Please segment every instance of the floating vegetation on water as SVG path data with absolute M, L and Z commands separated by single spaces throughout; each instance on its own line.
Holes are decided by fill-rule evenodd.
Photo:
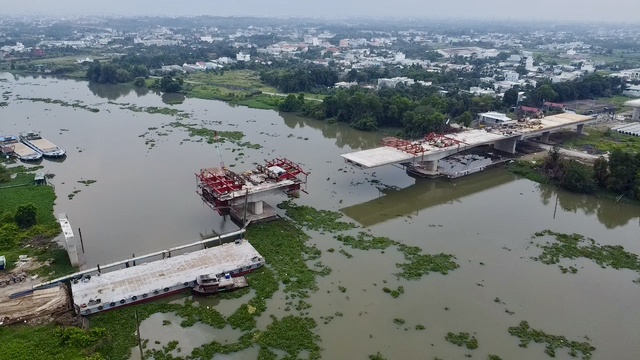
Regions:
M 377 354 L 370 355 L 368 356 L 369 360 L 388 360 L 379 352 L 375 353 Z
M 442 253 L 433 255 L 431 254 L 421 254 L 421 249 L 418 247 L 401 244 L 398 246 L 399 250 L 403 253 L 408 263 L 396 264 L 402 271 L 396 275 L 403 277 L 409 280 L 416 280 L 421 278 L 422 276 L 427 275 L 431 272 L 438 272 L 444 275 L 460 267 L 454 260 L 456 256 Z
M 499 356 L 491 354 L 488 355 L 488 360 L 502 360 Z
M 401 325 L 405 324 L 406 321 L 404 319 L 400 318 L 394 318 L 393 322 L 398 325 Z
M 339 291 L 343 293 L 345 293 L 347 291 L 346 287 L 340 286 L 338 286 Z
M 577 273 L 578 269 L 572 266 L 571 266 L 568 268 L 564 267 L 560 265 L 558 266 L 563 274 L 566 273 L 571 272 L 573 274 Z
M 110 102 L 108 103 L 121 106 L 120 109 L 129 110 L 135 112 L 145 112 L 149 114 L 160 114 L 172 116 L 176 116 L 179 120 L 180 119 L 190 118 L 190 114 L 182 110 L 172 108 L 164 107 L 154 107 L 156 106 L 149 107 L 145 107 L 133 105 L 125 103 Z
M 68 199 L 71 200 L 79 193 L 82 191 L 80 190 L 75 190 L 70 194 L 68 195 Z
M 278 204 L 278 208 L 286 210 L 286 215 L 297 225 L 311 230 L 322 231 L 333 233 L 352 229 L 356 227 L 355 223 L 338 221 L 343 216 L 341 213 L 327 210 L 318 210 L 312 207 L 304 205 L 296 205 L 290 200 L 288 200 Z
M 449 331 L 445 337 L 446 341 L 447 341 L 458 346 L 466 346 L 466 348 L 472 350 L 478 348 L 478 342 L 476 338 L 468 333 L 464 332 L 461 332 L 457 334 L 450 332 Z
M 399 243 L 390 239 L 386 237 L 377 237 L 365 232 L 359 232 L 357 237 L 352 236 L 348 235 L 337 235 L 336 239 L 346 245 L 351 247 L 355 249 L 364 250 L 369 250 L 373 249 L 378 250 L 383 250 L 393 245 L 399 245 Z
M 421 254 L 422 250 L 418 247 L 405 245 L 385 237 L 377 237 L 365 232 L 360 232 L 356 237 L 349 235 L 338 235 L 334 238 L 344 244 L 356 249 L 363 250 L 369 250 L 373 249 L 380 250 L 384 250 L 391 246 L 396 246 L 408 262 L 395 265 L 399 268 L 403 270 L 396 275 L 409 280 L 416 280 L 432 272 L 438 272 L 445 275 L 450 271 L 457 269 L 459 266 L 454 260 L 456 256 L 442 253 L 434 255 L 428 254 Z
M 275 273 L 275 277 L 285 285 L 285 292 L 292 292 L 299 297 L 307 297 L 309 291 L 317 291 L 316 276 L 328 274 L 331 270 L 324 265 L 314 266 L 318 270 L 309 268 L 306 262 L 319 259 L 321 251 L 314 246 L 306 246 L 309 236 L 293 225 L 285 220 L 281 219 L 267 223 L 254 225 L 248 228 L 246 236 L 259 253 L 263 255 L 265 259 Z
M 279 284 L 274 275 L 272 269 L 264 268 L 247 276 L 247 280 L 256 293 L 254 297 L 246 304 L 241 305 L 226 321 L 234 328 L 239 328 L 244 331 L 250 330 L 256 328 L 256 322 L 255 318 L 260 315 L 267 309 L 266 300 L 271 298 L 278 289 Z
M 340 252 L 339 253 L 343 255 L 348 258 L 352 258 L 354 256 L 343 249 L 342 249 L 338 251 Z
M 162 325 L 165 326 L 170 325 L 172 322 L 168 320 L 163 320 Z
M 518 337 L 520 340 L 520 347 L 526 348 L 531 341 L 538 343 L 546 343 L 545 353 L 551 357 L 555 357 L 555 351 L 560 348 L 567 347 L 569 350 L 569 354 L 573 357 L 578 357 L 578 352 L 582 353 L 581 358 L 584 360 L 591 359 L 592 353 L 597 349 L 588 342 L 569 341 L 565 336 L 551 335 L 547 334 L 540 330 L 532 329 L 529 325 L 527 321 L 523 321 L 517 326 L 513 327 L 509 327 L 508 331 L 512 335 Z
M 76 100 L 75 102 L 71 103 L 61 100 L 56 100 L 49 98 L 30 98 L 18 97 L 17 100 L 25 100 L 35 102 L 41 102 L 49 104 L 54 104 L 66 107 L 78 108 L 86 110 L 92 112 L 96 113 L 100 111 L 99 109 L 90 107 L 81 103 L 80 101 Z
M 97 182 L 97 180 L 79 180 L 81 181 L 78 181 L 76 182 L 86 185 L 84 186 L 88 186 L 92 184 Z
M 240 131 L 218 131 L 202 127 L 198 127 L 193 124 L 185 124 L 177 122 L 173 122 L 166 125 L 178 128 L 183 128 L 189 132 L 189 137 L 198 137 L 205 140 L 209 144 L 214 144 L 216 141 L 216 134 L 220 142 L 224 143 L 226 140 L 238 146 L 244 148 L 260 149 L 261 145 L 248 142 L 240 142 L 244 136 L 244 133 Z
M 586 258 L 592 260 L 603 268 L 610 267 L 617 269 L 629 269 L 640 273 L 640 260 L 638 255 L 625 251 L 623 246 L 617 245 L 600 245 L 593 239 L 585 237 L 579 234 L 567 234 L 557 233 L 550 230 L 544 230 L 533 235 L 533 239 L 545 236 L 553 236 L 557 242 L 547 242 L 544 244 L 537 244 L 537 246 L 543 249 L 542 254 L 532 259 L 538 260 L 545 264 L 558 264 L 564 258 L 572 259 L 581 258 Z M 567 272 L 576 273 L 577 269 L 571 266 L 568 268 L 560 267 L 563 273 Z
M 314 334 L 313 330 L 317 325 L 314 319 L 310 318 L 302 317 L 287 316 L 279 320 L 274 315 L 270 315 L 273 321 L 267 328 L 265 332 L 260 334 L 258 338 L 257 343 L 264 348 L 271 349 L 275 349 L 284 351 L 289 355 L 285 358 L 296 359 L 300 353 L 304 351 L 308 352 L 308 359 L 312 360 L 320 358 L 320 348 L 317 343 L 320 341 L 319 335 Z
M 423 325 L 419 324 L 415 326 L 415 329 L 421 331 L 421 330 L 425 330 L 427 328 Z
M 403 286 L 399 286 L 396 290 L 393 290 L 387 287 L 385 287 L 383 288 L 383 292 L 388 293 L 394 298 L 398 298 L 401 294 L 404 294 L 404 288 Z

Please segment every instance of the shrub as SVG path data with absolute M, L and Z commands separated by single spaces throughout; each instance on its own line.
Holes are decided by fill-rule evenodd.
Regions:
M 16 212 L 14 217 L 15 223 L 19 226 L 24 229 L 30 228 L 32 226 L 36 224 L 37 220 L 36 214 L 37 208 L 32 204 L 23 205 L 19 206 Z

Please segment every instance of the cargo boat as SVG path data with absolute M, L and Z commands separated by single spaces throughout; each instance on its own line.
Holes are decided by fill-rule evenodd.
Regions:
M 40 151 L 34 149 L 20 142 L 19 138 L 15 136 L 10 135 L 8 136 L 0 136 L 0 150 L 2 154 L 6 156 L 15 157 L 22 161 L 35 161 L 41 159 L 43 155 Z
M 238 277 L 233 277 L 228 272 L 222 276 L 218 276 L 211 274 L 200 275 L 196 280 L 196 284 L 192 290 L 195 294 L 204 295 L 214 295 L 220 292 L 228 292 L 242 288 L 247 287 L 248 283 L 244 276 Z
M 39 132 L 33 131 L 29 131 L 20 134 L 20 141 L 29 147 L 41 153 L 45 157 L 61 157 L 65 155 L 65 151 L 49 141 L 41 137 Z
M 108 310 L 152 300 L 168 295 L 191 290 L 197 285 L 197 278 L 203 274 L 210 274 L 217 277 L 223 277 L 227 274 L 232 277 L 241 277 L 258 269 L 264 265 L 265 261 L 253 246 L 246 240 L 241 239 L 233 242 L 213 247 L 121 269 L 91 276 L 87 275 L 71 280 L 71 288 L 74 310 L 81 315 L 89 315 Z

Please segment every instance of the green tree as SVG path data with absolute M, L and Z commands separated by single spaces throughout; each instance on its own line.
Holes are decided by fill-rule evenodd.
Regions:
M 133 82 L 134 86 L 139 87 L 145 87 L 146 83 L 146 82 L 144 77 L 136 77 Z
M 32 204 L 28 204 L 26 205 L 22 205 L 18 207 L 14 216 L 15 223 L 20 227 L 24 229 L 30 228 L 32 226 L 36 224 L 37 220 L 37 214 L 36 216 L 37 211 L 36 207 Z
M 554 89 L 548 84 L 547 84 L 540 86 L 536 91 L 539 99 L 546 101 L 555 101 L 558 95 Z
M 606 187 L 609 174 L 609 163 L 604 157 L 600 156 L 598 159 L 596 159 L 593 165 L 594 179 L 599 187 Z
M 300 100 L 300 96 L 297 96 L 293 94 L 288 94 L 290 95 L 287 95 L 284 101 L 280 103 L 279 108 L 280 111 L 287 112 L 294 112 L 299 111 L 302 107 L 304 103 L 304 96 L 302 93 L 302 101 Z
M 511 88 L 506 91 L 505 92 L 503 98 L 503 102 L 505 106 L 510 107 L 516 106 L 518 101 L 518 90 L 514 88 Z
M 596 188 L 596 183 L 594 179 L 593 170 L 588 166 L 580 163 L 574 160 L 564 161 L 562 178 L 560 180 L 560 186 L 568 190 L 576 192 L 589 194 L 594 192 Z
M 456 122 L 463 125 L 468 127 L 471 123 L 473 120 L 473 116 L 470 111 L 465 111 L 461 116 L 456 119 Z

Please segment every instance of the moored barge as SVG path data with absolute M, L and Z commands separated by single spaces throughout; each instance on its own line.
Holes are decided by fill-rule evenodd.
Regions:
M 42 138 L 39 132 L 35 131 L 29 131 L 20 134 L 20 141 L 29 147 L 41 153 L 45 157 L 52 157 L 52 158 L 64 156 L 66 154 L 64 150 L 47 140 Z
M 42 158 L 43 154 L 39 151 L 32 148 L 23 143 L 21 143 L 18 137 L 11 135 L 6 136 L 0 136 L 0 147 L 2 154 L 15 157 L 22 161 L 36 161 Z
M 247 240 L 239 239 L 234 242 L 167 258 L 93 276 L 86 275 L 71 281 L 71 286 L 74 308 L 79 315 L 89 315 L 108 310 L 138 303 L 185 291 L 195 287 L 199 276 L 206 274 L 220 278 L 228 274 L 231 277 L 241 277 L 263 266 L 265 261 L 257 251 Z

